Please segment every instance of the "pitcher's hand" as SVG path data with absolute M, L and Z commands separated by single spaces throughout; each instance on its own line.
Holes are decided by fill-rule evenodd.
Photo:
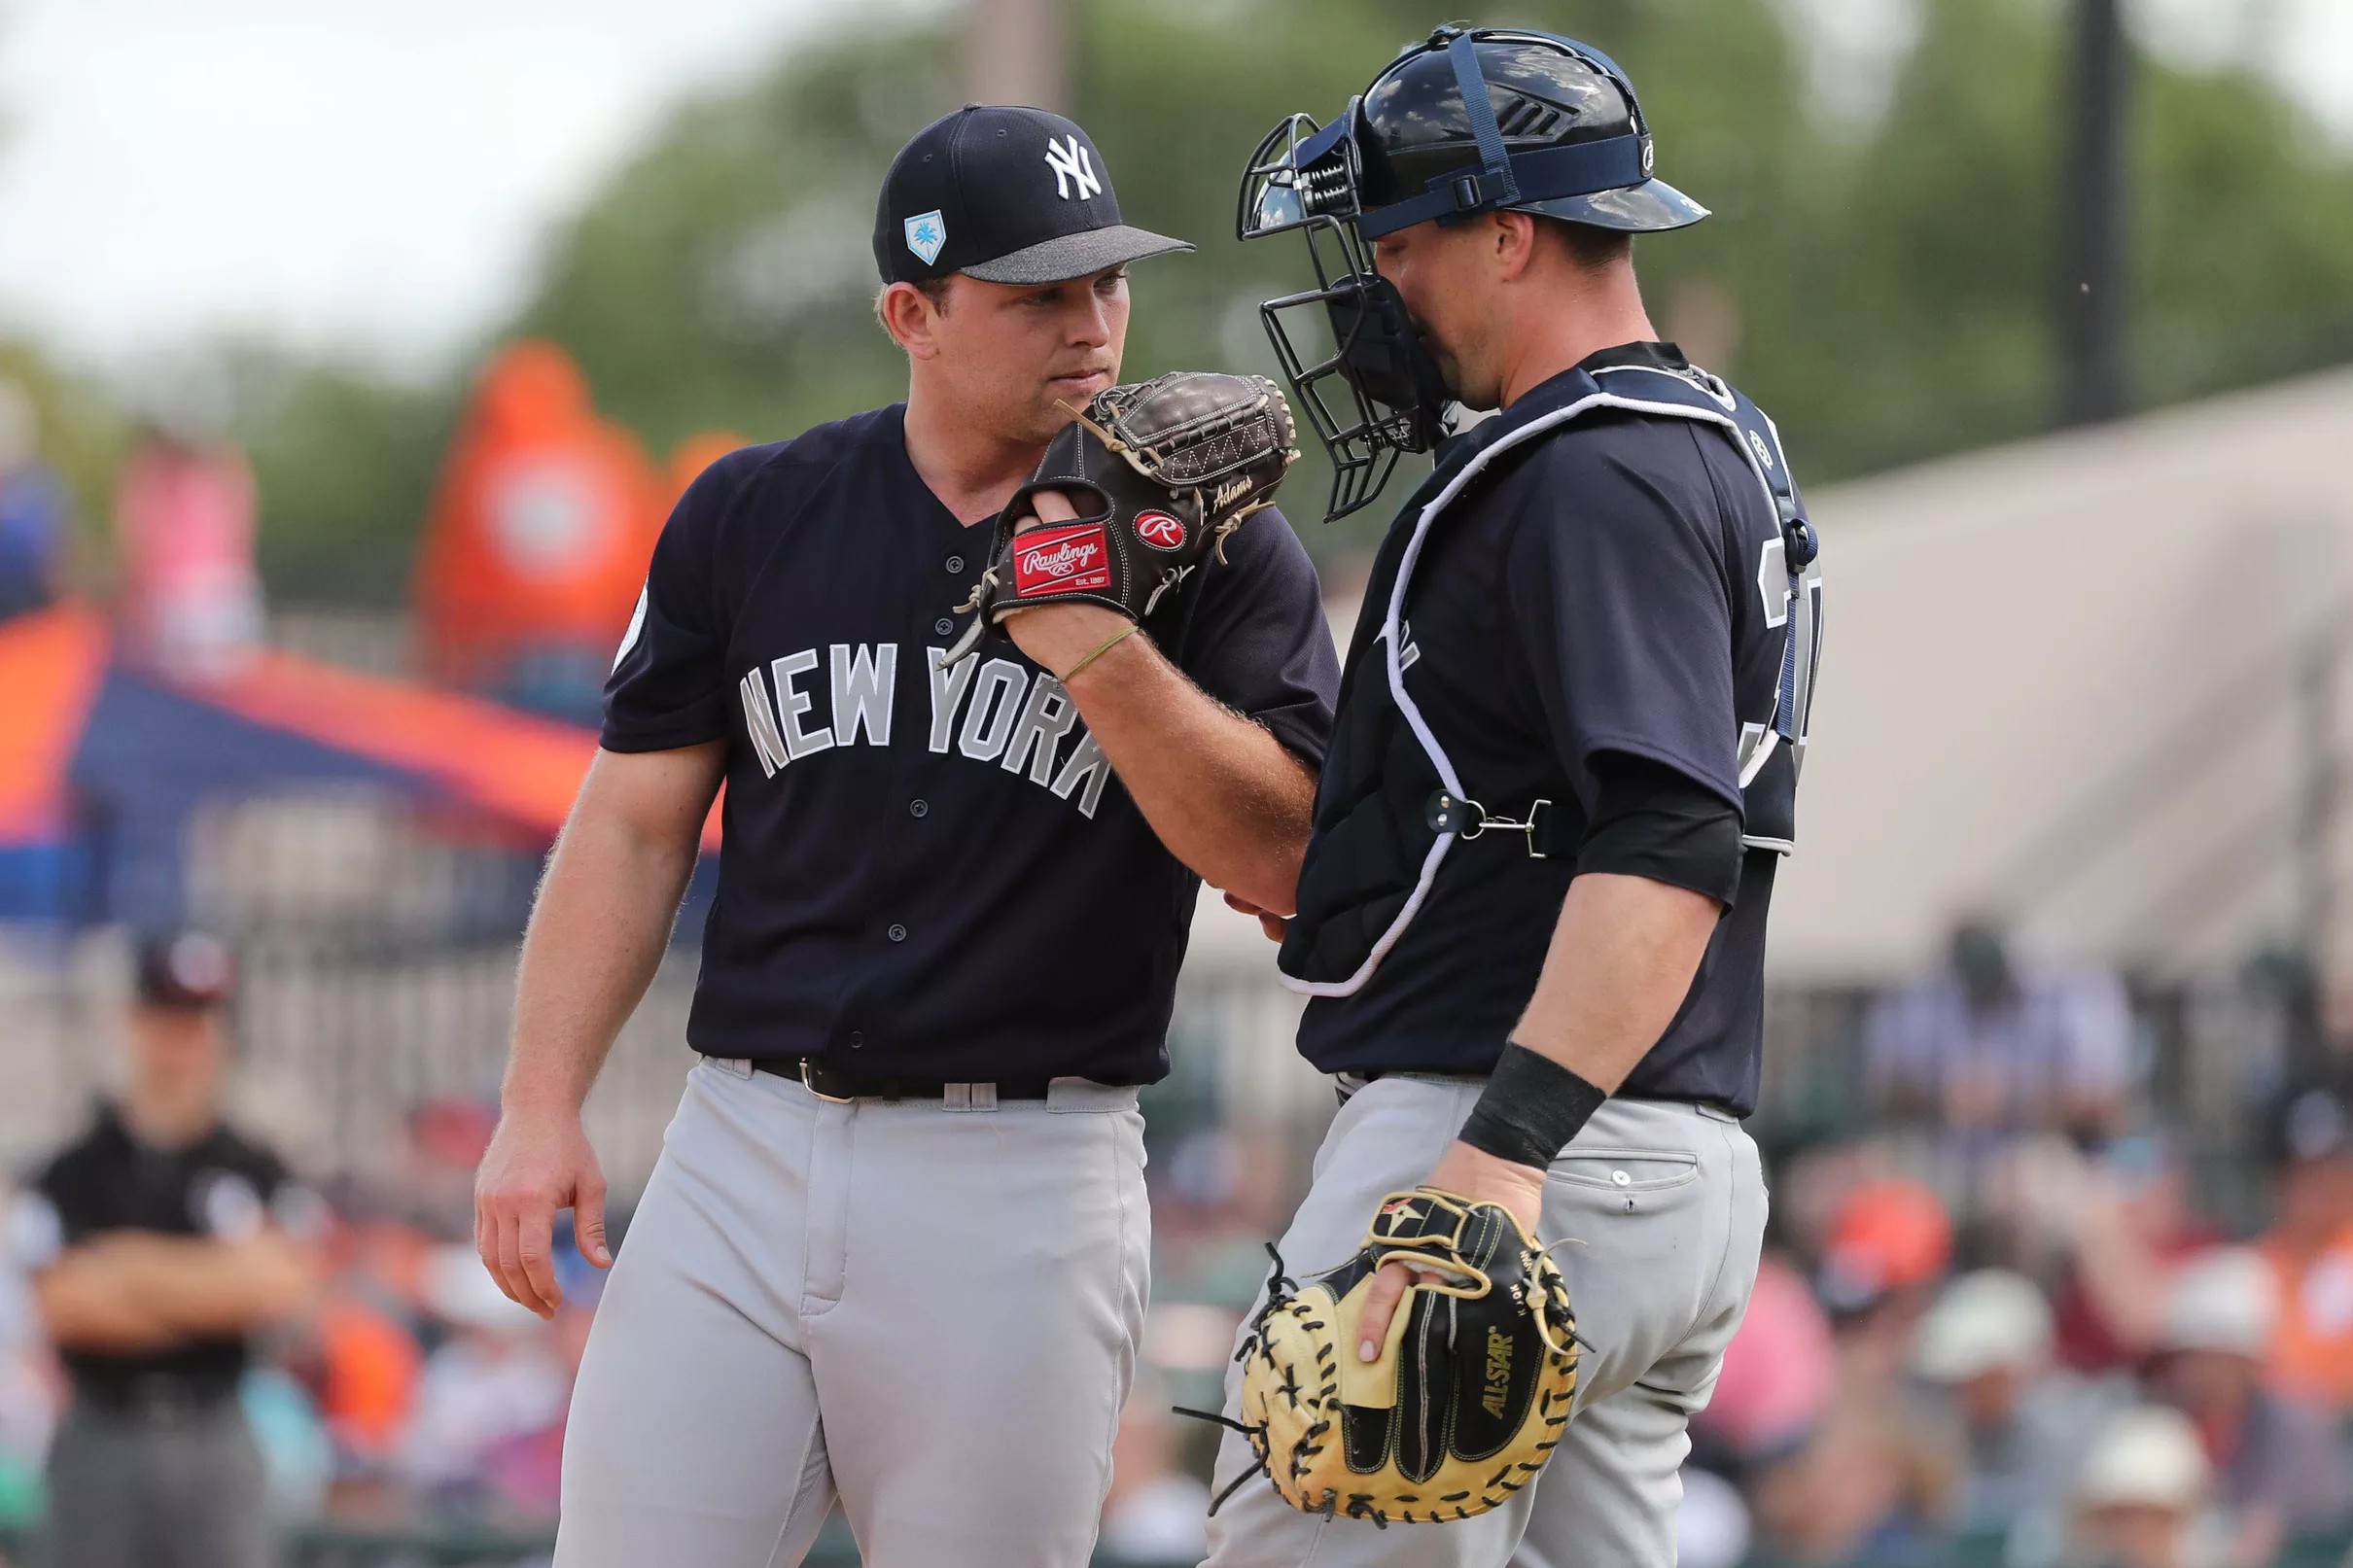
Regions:
M 1266 938 L 1279 944 L 1284 940 L 1287 927 L 1287 917 L 1277 915 L 1238 897 L 1229 891 L 1221 894 L 1226 906 L 1241 914 L 1256 917 Z
M 601 1269 L 611 1265 L 605 1227 L 606 1184 L 577 1110 L 509 1111 L 503 1115 L 477 1172 L 474 1215 L 477 1251 L 491 1275 L 509 1297 L 544 1318 L 550 1318 L 564 1300 L 553 1271 L 552 1237 L 556 1211 L 573 1208 L 577 1240 L 583 1259 Z

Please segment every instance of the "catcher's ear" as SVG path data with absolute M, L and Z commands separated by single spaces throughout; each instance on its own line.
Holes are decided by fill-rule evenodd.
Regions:
M 947 307 L 947 289 L 941 285 L 927 286 L 896 281 L 886 286 L 876 298 L 875 309 L 878 321 L 895 341 L 914 359 L 929 359 L 940 352 L 934 324 Z

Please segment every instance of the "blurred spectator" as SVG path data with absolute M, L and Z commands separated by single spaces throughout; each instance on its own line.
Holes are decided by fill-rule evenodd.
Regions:
M 1920 1118 L 1949 1144 L 1974 1153 L 2011 1132 L 2046 1129 L 2095 1137 L 2117 1130 L 2136 1086 L 2136 1056 L 2131 1017 L 2122 986 L 2108 973 L 2029 962 L 2015 956 L 2001 931 L 1987 921 L 1969 921 L 1953 929 L 1944 969 L 1880 998 L 1865 1028 L 1866 1065 L 1875 1098 L 1886 1112 Z
M 2269 1142 L 2279 1178 L 2276 1221 L 2259 1247 L 2275 1273 L 2281 1316 L 2269 1355 L 2272 1385 L 2297 1397 L 2320 1402 L 2339 1415 L 2353 1413 L 2353 1105 L 2335 1088 L 2309 1087 L 2285 1096 L 2272 1120 Z
M 1867 1181 L 1851 1190 L 1836 1209 L 1824 1245 L 1816 1286 L 1824 1306 L 1842 1325 L 1854 1326 L 1870 1320 L 1889 1324 L 1899 1353 L 1885 1365 L 1890 1376 L 1902 1360 L 1900 1349 L 1951 1261 L 1952 1228 L 1944 1204 L 1926 1185 L 1899 1177 Z
M 450 1095 L 428 1101 L 409 1113 L 398 1182 L 404 1215 L 438 1241 L 469 1240 L 473 1233 L 473 1188 L 474 1173 L 496 1126 L 496 1104 Z
M 561 717 L 593 723 L 605 682 L 643 583 L 661 516 L 657 482 L 634 437 L 596 415 L 583 376 L 570 356 L 553 343 L 527 341 L 507 346 L 490 362 L 455 438 L 427 525 L 416 583 L 425 667 L 436 679 Z
M 255 563 L 256 493 L 243 453 L 228 445 L 208 445 L 157 426 L 141 436 L 119 478 L 116 524 L 121 566 L 120 608 L 123 651 L 126 656 L 179 678 L 203 678 L 231 670 L 263 636 L 262 587 Z
M 552 1513 L 553 1495 L 518 1495 L 510 1466 L 516 1452 L 560 1423 L 570 1394 L 570 1371 L 535 1314 L 508 1298 L 482 1269 L 471 1246 L 455 1243 L 439 1249 L 428 1266 L 427 1302 L 450 1337 L 428 1356 L 418 1387 L 414 1418 L 405 1439 L 401 1463 L 413 1484 L 435 1507 L 459 1514 L 516 1513 L 544 1517 Z
M 2143 1406 L 2120 1412 L 2101 1427 L 2073 1481 L 2074 1514 L 2065 1562 L 2068 1568 L 2218 1568 L 2222 1560 L 2198 1523 L 2211 1478 L 2195 1431 L 2177 1411 Z
M 1677 1568 L 1738 1568 L 1746 1559 L 1753 1532 L 1748 1508 L 1739 1490 L 1727 1480 L 1708 1471 L 1688 1466 L 1682 1472 L 1683 1495 L 1676 1516 Z
M 120 1100 L 102 1105 L 88 1133 L 53 1159 L 19 1198 L 12 1231 L 48 1332 L 73 1380 L 73 1399 L 51 1450 L 49 1531 L 53 1561 L 79 1568 L 149 1568 L 163 1561 L 194 1568 L 251 1568 L 273 1557 L 265 1465 L 237 1398 L 253 1334 L 299 1318 L 314 1292 L 316 1209 L 272 1153 L 224 1125 L 222 1107 L 230 1056 L 223 1015 L 231 982 L 228 955 L 216 941 L 191 934 L 154 943 L 141 952 L 127 1085 Z
M 2054 1325 L 2050 1307 L 2035 1284 L 2016 1273 L 1986 1269 L 1954 1279 L 1920 1323 L 1914 1370 L 1934 1392 L 1937 1411 L 1955 1427 L 1964 1464 L 1956 1519 L 1965 1533 L 2000 1532 L 2026 1516 L 2051 1511 L 2062 1501 L 2069 1470 L 2110 1401 L 2076 1377 L 2050 1369 Z
M 263 1457 L 272 1516 L 280 1519 L 307 1519 L 319 1516 L 327 1504 L 336 1462 L 333 1446 L 307 1389 L 281 1367 L 262 1364 L 248 1371 L 240 1385 L 240 1403 Z
M 1206 1551 L 1206 1517 L 1211 1499 L 1207 1485 L 1177 1464 L 1177 1444 L 1167 1388 L 1148 1367 L 1140 1367 L 1114 1439 L 1110 1486 L 1105 1502 L 1100 1546 L 1106 1552 L 1142 1562 L 1193 1562 Z
M 1692 1423 L 1695 1448 L 1737 1476 L 1800 1447 L 1829 1405 L 1833 1393 L 1834 1354 L 1829 1322 L 1806 1278 L 1787 1253 L 1773 1249 L 1765 1254 L 1741 1324 L 1728 1347 L 1713 1395 Z
M 316 1372 L 321 1411 L 344 1471 L 371 1472 L 390 1463 L 412 1419 L 424 1352 L 404 1321 L 338 1278 L 321 1307 L 316 1322 Z
M 1858 1558 L 1892 1567 L 1941 1562 L 1957 1500 L 1961 1459 L 1949 1436 L 1912 1417 L 1902 1386 L 1918 1322 L 1949 1262 L 1952 1230 L 1936 1195 L 1914 1181 L 1879 1178 L 1848 1192 L 1830 1221 L 1816 1285 L 1832 1326 L 1835 1391 L 1821 1418 L 1796 1451 L 1760 1469 L 1754 1490 L 1757 1528 L 1778 1551 L 1806 1563 L 1837 1563 Z
M 2013 1212 L 2031 1209 L 2060 1262 L 2055 1303 L 2058 1355 L 2066 1365 L 2088 1374 L 2135 1368 L 2157 1347 L 2173 1274 L 2187 1262 L 2223 1241 L 2222 1233 L 2195 1212 L 2188 1200 L 2188 1176 L 2176 1143 L 2163 1133 L 2144 1132 L 2117 1139 L 2091 1160 L 2053 1138 L 2017 1150 L 2008 1173 L 2019 1197 Z
M 2232 1563 L 2249 1568 L 2268 1563 L 2284 1538 L 2333 1526 L 2344 1519 L 2348 1498 L 2343 1463 L 2327 1425 L 2313 1411 L 2274 1395 L 2263 1385 L 2264 1364 L 2278 1318 L 2273 1275 L 2261 1258 L 2246 1248 L 2219 1248 L 2189 1265 L 2176 1276 L 2168 1301 L 2159 1353 L 2146 1379 L 2152 1397 L 2190 1417 L 2212 1474 L 2215 1498 L 2234 1515 Z
M 39 460 L 37 416 L 29 396 L 16 382 L 0 378 L 0 621 L 44 607 L 57 597 L 66 539 L 66 505 L 63 487 Z
M 1283 1231 L 1290 1192 L 1285 1142 L 1275 1129 L 1256 1127 L 1209 1127 L 1186 1134 L 1171 1152 L 1154 1185 L 1154 1291 L 1161 1299 L 1207 1303 L 1239 1310 L 1249 1306 L 1267 1275 L 1266 1238 Z
M 59 1396 L 26 1272 L 13 1257 L 0 1267 L 0 1530 L 23 1529 L 38 1521 L 43 1463 L 51 1443 Z M 21 1217 L 26 1211 L 10 1203 L 11 1212 Z

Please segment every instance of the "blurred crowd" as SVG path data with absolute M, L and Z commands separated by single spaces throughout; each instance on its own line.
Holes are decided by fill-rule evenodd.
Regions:
M 1686 1467 L 1685 1561 L 1698 1568 L 1739 1563 L 1924 1565 L 1965 1559 L 2026 1568 L 2262 1568 L 2297 1542 L 2353 1538 L 2353 1038 L 2335 1039 L 2314 1008 L 2279 1071 L 2235 1080 L 2220 1108 L 2157 1091 L 2146 1031 L 2117 975 L 2021 957 L 1994 924 L 1970 923 L 1932 971 L 1877 997 L 1861 1033 L 1860 1116 L 1841 1135 L 1775 1148 L 1774 1227 L 1758 1288 Z M 487 1101 L 442 1100 L 411 1108 L 398 1155 L 304 1187 L 307 1203 L 270 1205 L 301 1252 L 300 1284 L 250 1305 L 256 1354 L 235 1388 L 279 1517 L 537 1523 L 555 1509 L 564 1412 L 602 1277 L 557 1238 L 566 1307 L 544 1323 L 501 1296 L 474 1258 L 470 1184 L 494 1116 Z M 545 713 L 587 719 L 663 512 L 731 436 L 688 441 L 663 472 L 592 407 L 578 368 L 552 345 L 521 342 L 493 357 L 454 437 L 415 571 L 420 667 L 434 679 Z M 1200 1549 L 1212 1431 L 1172 1418 L 1169 1405 L 1216 1406 L 1216 1385 L 1310 1152 L 1288 1129 L 1171 1113 L 1152 1108 L 1156 1253 L 1144 1364 L 1119 1439 L 1104 1544 L 1134 1560 L 1186 1561 Z M 197 678 L 232 662 L 262 635 L 252 478 L 235 448 L 165 420 L 139 436 L 118 472 L 112 604 L 122 658 Z M 27 1527 L 44 1507 L 46 1463 L 72 1402 L 35 1283 L 62 1247 L 18 1202 L 0 1280 L 0 1526 Z M 0 380 L 0 622 L 59 602 L 75 583 L 66 491 L 44 462 L 31 401 Z M 172 1049 L 170 1032 L 133 1028 L 128 1098 Z M 118 1102 L 91 1125 L 139 1144 L 139 1118 Z M 2228 1149 L 2200 1140 L 2217 1119 L 2238 1129 Z
M 634 435 L 599 413 L 573 357 L 551 342 L 522 339 L 490 356 L 450 437 L 428 516 L 422 519 L 409 597 L 416 618 L 415 667 L 430 681 L 574 722 L 594 723 L 613 650 L 626 629 L 655 539 L 674 502 L 706 466 L 746 440 L 721 430 L 692 436 L 658 464 Z M 224 435 L 223 400 L 188 394 L 164 400 L 129 436 L 115 470 L 109 545 L 101 562 L 79 547 L 69 491 L 44 454 L 39 410 L 23 387 L 0 377 L 0 622 L 101 588 L 115 625 L 120 659 L 192 680 L 232 672 L 264 636 L 263 588 L 256 558 L 259 499 L 247 456 Z
M 1991 926 L 1967 925 L 1937 971 L 1876 998 L 1861 1039 L 1871 1111 L 1861 1133 L 1781 1150 L 1774 1164 L 1774 1221 L 1759 1283 L 1685 1467 L 1684 1561 L 1692 1566 L 1987 1563 L 2014 1568 L 2240 1568 L 2342 1558 L 2353 1525 L 2353 1084 L 2329 1071 L 2329 1047 L 2239 1110 L 2263 1158 L 2255 1206 L 2204 1184 L 2195 1140 L 2157 1109 L 2144 1032 L 2115 977 L 2019 958 Z M 270 1511 L 281 1520 L 533 1529 L 553 1516 L 566 1406 L 603 1277 L 557 1237 L 565 1307 L 544 1322 L 505 1299 L 474 1259 L 470 1187 L 495 1115 L 489 1102 L 445 1098 L 412 1108 L 392 1157 L 269 1196 L 267 1211 L 305 1257 L 303 1283 L 256 1300 L 237 1403 L 263 1455 Z M 1311 1149 L 1283 1126 L 1224 1119 L 1172 1097 L 1153 1112 L 1154 1297 L 1136 1390 L 1118 1439 L 1103 1545 L 1131 1562 L 1197 1561 L 1214 1430 L 1172 1415 L 1171 1405 L 1210 1407 Z M 43 1310 L 71 1311 L 32 1283 L 75 1239 L 25 1219 L 56 1185 L 52 1167 L 21 1181 L 0 1288 L 0 1524 L 27 1528 L 43 1506 L 45 1455 L 69 1427 L 80 1364 L 62 1365 L 43 1331 Z M 166 1121 L 193 1037 L 169 1022 L 189 1001 L 141 980 L 126 1075 L 78 1148 Z
M 2115 976 L 2018 959 L 1990 925 L 1957 930 L 1944 968 L 1877 1000 L 1862 1042 L 1873 1111 L 1870 1135 L 1787 1153 L 1775 1171 L 1773 1232 L 1756 1293 L 1710 1407 L 1695 1426 L 1684 1524 L 1686 1564 L 1989 1563 L 2085 1568 L 2260 1568 L 2301 1543 L 2340 1559 L 2353 1510 L 2353 1088 L 2319 1057 L 2238 1109 L 2260 1132 L 2268 1221 L 2232 1223 L 2199 1176 L 2187 1130 L 2155 1108 L 2141 1035 Z

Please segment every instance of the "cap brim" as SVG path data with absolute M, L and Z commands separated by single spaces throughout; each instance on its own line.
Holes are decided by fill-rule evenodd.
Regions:
M 1519 204 L 1521 209 L 1578 224 L 1628 232 L 1650 232 L 1675 229 L 1698 223 L 1710 215 L 1708 210 L 1664 181 L 1653 179 L 1639 186 Z
M 1193 244 L 1128 226 L 1121 225 L 1061 236 L 961 269 L 966 275 L 987 282 L 1016 285 L 1038 285 L 1062 282 L 1097 273 L 1148 257 L 1195 250 Z

